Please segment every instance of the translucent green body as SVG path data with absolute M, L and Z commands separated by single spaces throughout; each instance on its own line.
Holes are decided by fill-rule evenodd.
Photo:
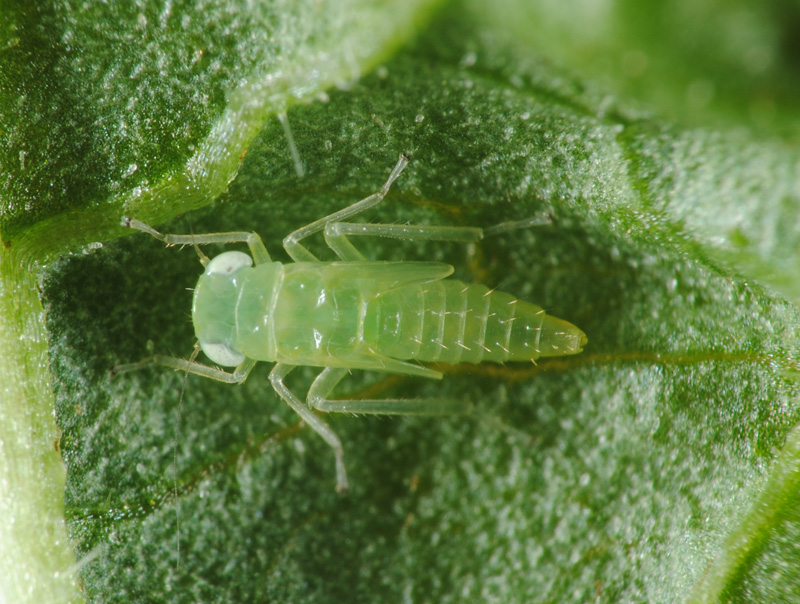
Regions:
M 252 360 L 314 366 L 386 370 L 401 373 L 418 373 L 410 363 L 393 364 L 390 360 L 457 363 L 531 361 L 543 356 L 574 354 L 587 342 L 583 332 L 568 322 L 547 315 L 540 307 L 479 285 L 446 278 L 454 270 L 447 264 L 420 262 L 302 262 L 286 265 L 275 261 L 252 266 L 244 266 L 229 273 L 201 275 L 195 293 L 193 316 L 197 337 L 205 349 L 209 343 L 222 345 Z
M 116 367 L 118 373 L 154 363 L 228 383 L 243 383 L 258 361 L 276 362 L 268 377 L 277 395 L 332 447 L 336 462 L 336 488 L 343 492 L 348 486 L 342 445 L 336 433 L 317 415 L 316 411 L 399 415 L 465 413 L 471 408 L 468 400 L 331 398 L 332 391 L 351 369 L 369 369 L 441 379 L 442 373 L 424 363 L 533 361 L 544 356 L 577 354 L 588 341 L 583 332 L 572 324 L 548 315 L 539 307 L 481 285 L 446 279 L 454 271 L 450 265 L 431 262 L 371 262 L 351 243 L 350 237 L 370 236 L 405 240 L 478 242 L 487 234 L 497 234 L 520 228 L 550 224 L 548 216 L 499 224 L 489 228 L 422 225 L 350 223 L 346 220 L 381 202 L 410 159 L 403 154 L 378 192 L 288 234 L 282 244 L 294 263 L 287 265 L 272 260 L 258 233 L 242 231 L 186 235 L 164 234 L 135 219 L 124 217 L 121 224 L 147 233 L 169 245 L 194 245 L 205 267 L 194 293 L 193 320 L 199 345 L 189 360 L 156 354 L 140 362 Z M 305 404 L 284 384 L 284 378 L 299 365 L 324 367 L 309 388 Z M 320 262 L 300 241 L 319 232 L 341 262 Z M 246 243 L 251 255 L 229 250 L 211 260 L 199 251 L 199 245 Z M 200 348 L 216 367 L 195 361 Z M 235 368 L 228 372 L 218 366 Z

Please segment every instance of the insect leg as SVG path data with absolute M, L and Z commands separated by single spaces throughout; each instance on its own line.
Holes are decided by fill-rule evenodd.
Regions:
M 316 432 L 333 448 L 336 460 L 337 491 L 341 492 L 349 488 L 343 458 L 343 450 L 341 442 L 335 432 L 306 405 L 301 402 L 284 384 L 283 380 L 295 366 L 282 363 L 277 363 L 270 374 L 270 382 L 277 393 L 302 419 L 308 425 Z
M 178 234 L 164 234 L 138 220 L 124 216 L 121 222 L 122 226 L 139 230 L 148 234 L 168 245 L 198 245 L 217 244 L 246 243 L 250 249 L 255 265 L 271 261 L 270 257 L 259 235 L 254 232 L 230 232 L 182 235 Z
M 392 184 L 409 163 L 409 159 L 405 155 L 401 154 L 397 163 L 386 182 L 378 192 L 341 210 L 319 219 L 293 232 L 284 238 L 283 246 L 292 259 L 297 262 L 304 261 L 317 261 L 318 259 L 299 242 L 306 237 L 323 230 L 328 223 L 344 220 L 376 205 L 382 201 L 388 192 Z
M 325 226 L 324 237 L 329 247 L 342 259 L 348 261 L 362 261 L 366 259 L 349 240 L 347 236 L 370 236 L 414 240 L 427 240 L 469 242 L 481 240 L 484 235 L 482 229 L 477 227 L 461 227 L 416 225 L 364 224 L 337 222 L 332 222 Z
M 184 359 L 155 354 L 138 362 L 117 366 L 112 369 L 112 375 L 140 369 L 149 365 L 161 365 L 177 370 L 231 384 L 244 382 L 256 363 L 256 361 L 248 358 L 231 372 L 227 372 L 221 369 Z
M 324 412 L 336 412 L 358 414 L 402 415 L 443 415 L 468 413 L 473 406 L 467 401 L 428 399 L 380 399 L 332 400 L 328 399 L 331 392 L 346 374 L 348 370 L 329 367 L 322 371 L 311 386 L 308 393 L 308 402 L 310 406 Z

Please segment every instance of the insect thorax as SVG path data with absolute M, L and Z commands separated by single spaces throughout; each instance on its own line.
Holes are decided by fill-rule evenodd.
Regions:
M 249 256 L 236 252 L 227 252 L 211 261 L 199 279 L 194 293 L 193 320 L 196 336 L 205 354 L 214 362 L 223 366 L 237 366 L 247 357 L 255 360 L 272 361 L 275 356 L 274 334 L 270 319 L 275 296 L 282 280 L 283 266 L 280 262 L 263 263 L 252 268 Z M 232 258 L 234 262 L 214 266 L 218 260 L 227 260 Z M 226 254 L 238 254 L 239 257 L 225 258 Z

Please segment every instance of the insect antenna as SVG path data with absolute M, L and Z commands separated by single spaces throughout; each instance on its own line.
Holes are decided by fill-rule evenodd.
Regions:
M 296 173 L 299 178 L 303 178 L 305 173 L 303 165 L 297 148 L 294 139 L 288 119 L 288 115 L 284 112 L 280 112 L 277 116 L 283 128 L 286 137 Z
M 552 226 L 554 218 L 552 211 L 548 211 L 536 216 L 523 219 L 503 222 L 483 229 L 484 236 L 488 237 L 504 233 L 515 230 L 540 226 Z
M 192 238 L 192 245 L 197 254 L 199 258 L 200 263 L 205 267 L 210 262 L 210 258 L 204 253 L 198 244 L 194 241 L 194 235 L 193 226 L 190 221 L 189 227 Z M 194 356 L 197 355 L 193 352 Z M 194 357 L 191 358 L 194 360 Z
M 175 432 L 175 438 L 173 448 L 173 487 L 175 504 L 176 520 L 176 550 L 177 568 L 180 569 L 181 557 L 181 550 L 180 546 L 181 538 L 181 526 L 179 478 L 178 446 L 181 427 L 182 407 L 185 397 L 187 387 L 189 371 L 187 364 L 187 368 L 184 372 L 183 381 L 176 411 Z M 192 353 L 189 359 L 189 363 L 194 363 L 201 350 L 199 342 L 195 342 Z M 196 246 L 197 252 L 201 254 L 200 249 Z
M 210 261 L 209 257 L 206 255 L 204 253 L 199 246 L 195 243 L 192 244 L 197 254 L 202 265 L 205 267 Z M 192 289 L 194 288 L 189 288 Z

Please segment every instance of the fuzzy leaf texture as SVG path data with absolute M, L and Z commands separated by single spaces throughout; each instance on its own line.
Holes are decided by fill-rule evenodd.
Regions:
M 0 601 L 181 602 L 791 602 L 800 588 L 797 383 L 800 222 L 800 52 L 795 41 L 800 8 L 797 2 L 667 2 L 648 12 L 636 2 L 353 2 L 149 3 L 122 6 L 9 3 L 0 17 L 0 255 L 0 421 L 0 553 L 13 570 L 0 581 Z M 459 277 L 513 293 L 582 328 L 590 340 L 583 354 L 526 364 L 443 367 L 442 382 L 355 371 L 337 389 L 338 396 L 467 399 L 475 405 L 472 415 L 426 418 L 325 417 L 343 440 L 352 490 L 336 494 L 332 452 L 272 391 L 264 363 L 239 387 L 152 367 L 110 378 L 109 368 L 156 352 L 186 357 L 191 353 L 190 291 L 202 269 L 193 250 L 172 248 L 117 226 L 126 214 L 171 233 L 256 230 L 275 259 L 289 261 L 279 244 L 286 233 L 377 191 L 402 151 L 414 157 L 383 204 L 358 219 L 368 222 L 488 226 L 551 212 L 554 224 L 505 232 L 473 245 L 360 238 L 355 242 L 370 259 L 449 261 Z M 310 368 L 292 374 L 288 385 L 302 397 L 316 373 Z M 299 171 L 278 116 L 286 113 L 298 151 Z M 318 235 L 308 245 L 325 259 L 334 257 Z

